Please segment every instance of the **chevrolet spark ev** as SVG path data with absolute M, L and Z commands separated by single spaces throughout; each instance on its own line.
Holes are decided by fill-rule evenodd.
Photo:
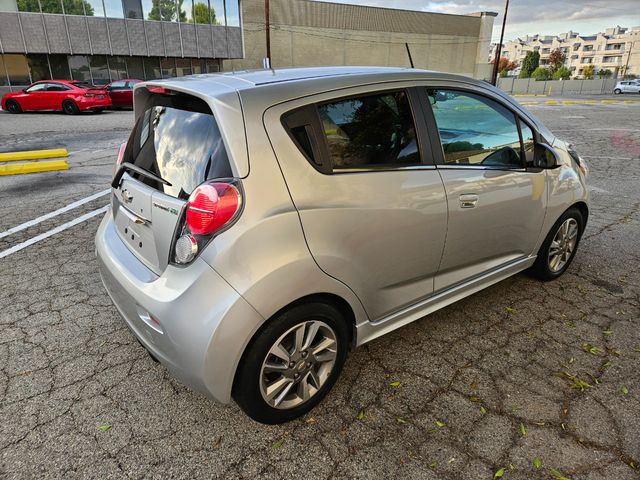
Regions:
M 525 269 L 542 280 L 553 280 L 567 270 L 575 254 L 588 218 L 587 165 L 575 152 L 512 99 L 489 84 L 461 76 L 401 68 L 341 67 L 274 70 L 194 76 L 142 83 L 134 87 L 135 125 L 128 141 L 120 148 L 112 183 L 111 206 L 96 234 L 96 250 L 103 283 L 129 328 L 146 349 L 184 383 L 225 404 L 233 398 L 250 417 L 264 423 L 286 422 L 308 412 L 325 397 L 338 378 L 348 351 Z

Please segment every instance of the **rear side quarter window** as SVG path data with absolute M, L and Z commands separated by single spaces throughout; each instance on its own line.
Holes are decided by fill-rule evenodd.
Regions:
M 283 115 L 282 122 L 289 135 L 300 151 L 315 168 L 326 174 L 354 171 L 390 170 L 402 167 L 422 165 L 422 161 L 414 117 L 408 92 L 404 90 L 395 90 L 347 97 L 305 106 Z

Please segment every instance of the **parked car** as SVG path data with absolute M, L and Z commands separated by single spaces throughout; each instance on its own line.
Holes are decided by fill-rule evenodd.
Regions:
M 133 88 L 135 84 L 142 82 L 142 80 L 134 79 L 126 79 L 112 82 L 106 85 L 106 89 L 112 101 L 112 107 L 125 108 L 133 108 Z
M 112 183 L 111 205 L 96 234 L 96 252 L 103 283 L 127 325 L 146 349 L 184 383 L 225 404 L 233 398 L 250 417 L 262 423 L 281 423 L 301 416 L 321 401 L 334 385 L 350 350 L 526 269 L 542 280 L 558 279 L 572 263 L 589 215 L 585 161 L 514 100 L 488 83 L 461 76 L 401 68 L 336 67 L 260 71 L 152 81 L 136 85 L 135 125 L 128 142 L 120 148 Z
M 106 91 L 103 87 L 94 86 L 82 81 L 66 80 L 46 80 L 36 82 L 19 92 L 6 93 L 2 98 L 1 103 L 2 108 L 12 113 L 20 113 L 24 111 L 44 111 L 49 110 L 62 111 L 68 114 L 76 114 L 82 111 L 100 112 L 111 105 L 111 101 Z
M 614 89 L 614 94 L 633 93 L 640 93 L 640 80 L 630 80 L 626 81 L 621 81 L 617 83 Z

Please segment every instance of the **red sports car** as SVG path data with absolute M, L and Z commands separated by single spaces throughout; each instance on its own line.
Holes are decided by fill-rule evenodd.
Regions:
M 134 79 L 125 79 L 112 82 L 105 87 L 111 98 L 113 107 L 120 107 L 133 108 L 133 88 L 136 83 L 142 82 L 142 80 Z
M 34 83 L 20 92 L 13 92 L 7 93 L 2 97 L 1 104 L 2 108 L 12 113 L 19 113 L 23 111 L 56 110 L 61 110 L 68 114 L 76 114 L 80 112 L 89 110 L 99 112 L 112 105 L 111 99 L 104 87 L 93 86 L 86 82 L 70 80 L 45 80 Z

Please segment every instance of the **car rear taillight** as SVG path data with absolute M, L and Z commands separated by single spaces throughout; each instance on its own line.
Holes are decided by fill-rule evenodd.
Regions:
M 124 143 L 120 145 L 115 165 L 112 174 L 112 178 L 114 177 L 120 165 L 123 163 L 124 155 L 127 145 L 127 143 Z
M 191 233 L 199 235 L 207 235 L 212 233 L 226 224 L 235 214 L 238 209 L 240 202 L 240 198 L 238 190 L 231 184 L 219 182 L 214 182 L 201 185 L 194 190 L 189 199 L 186 211 L 186 219 L 187 225 Z
M 83 95 L 86 97 L 95 97 L 96 95 L 97 94 L 87 92 Z
M 183 264 L 190 263 L 198 253 L 213 237 L 231 224 L 238 217 L 242 204 L 242 195 L 240 187 L 240 181 L 236 179 L 207 181 L 199 186 L 191 193 L 185 209 L 185 215 L 180 234 L 174 245 L 174 259 L 176 263 Z

